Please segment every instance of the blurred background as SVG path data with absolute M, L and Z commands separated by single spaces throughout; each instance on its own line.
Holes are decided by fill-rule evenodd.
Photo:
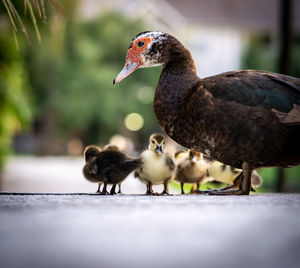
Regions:
M 23 1 L 3 0 L 0 4 L 0 191 L 57 192 L 96 192 L 97 186 L 83 179 L 82 170 L 84 163 L 82 153 L 85 146 L 91 144 L 104 145 L 111 142 L 132 155 L 136 155 L 147 146 L 149 135 L 154 132 L 162 132 L 155 117 L 152 106 L 155 89 L 162 67 L 139 70 L 113 88 L 112 81 L 122 68 L 129 43 L 137 33 L 147 30 L 165 31 L 174 35 L 191 51 L 196 63 L 199 76 L 204 77 L 227 71 L 242 69 L 262 69 L 300 77 L 300 0 L 254 0 L 250 1 L 230 0 L 162 0 L 66 0 L 62 1 L 54 0 L 27 0 Z M 286 169 L 270 168 L 259 171 L 265 182 L 258 192 L 277 192 L 281 191 L 300 192 L 300 167 Z M 124 193 L 144 193 L 145 187 L 131 177 L 124 184 Z M 173 152 L 178 146 L 169 139 L 169 152 Z M 178 185 L 171 183 L 175 192 Z

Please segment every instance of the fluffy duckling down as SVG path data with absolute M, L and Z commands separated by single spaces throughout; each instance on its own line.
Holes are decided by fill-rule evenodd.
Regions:
M 113 144 L 108 144 L 104 146 L 103 150 L 109 150 L 120 151 L 119 147 Z M 118 193 L 122 193 L 121 188 L 121 183 L 118 184 L 119 189 Z M 99 183 L 99 187 L 98 191 L 100 192 L 100 187 L 102 183 Z
M 99 181 L 99 179 L 97 177 L 97 168 L 95 164 L 95 160 L 98 154 L 102 151 L 100 147 L 94 145 L 90 145 L 85 148 L 84 153 L 85 161 L 86 163 L 83 168 L 83 174 L 84 176 L 88 181 L 98 183 Z M 99 193 L 100 191 L 100 187 L 102 183 L 103 182 L 99 183 L 97 192 L 95 193 Z
M 109 194 L 115 194 L 116 183 L 117 184 L 121 183 L 130 173 L 142 164 L 142 162 L 140 158 L 135 159 L 128 156 L 124 153 L 119 151 L 113 150 L 105 150 L 101 151 L 100 147 L 94 146 L 88 146 L 84 152 L 86 163 L 83 169 L 83 173 L 86 179 L 93 182 L 103 183 L 104 186 L 100 194 L 105 195 L 107 194 L 107 184 L 112 184 L 113 186 Z
M 134 175 L 147 185 L 147 190 L 146 194 L 153 194 L 152 185 L 164 184 L 164 189 L 162 194 L 169 194 L 168 189 L 168 184 L 173 178 L 175 170 L 175 163 L 166 150 L 166 145 L 164 136 L 161 134 L 152 134 L 149 139 L 148 149 L 142 152 L 141 156 L 143 164 L 136 170 Z
M 187 183 L 192 183 L 193 185 L 195 182 L 199 191 L 200 185 L 207 174 L 207 170 L 208 166 L 207 162 L 203 158 L 203 154 L 194 150 L 190 149 L 189 151 L 177 151 L 175 154 L 176 165 L 176 169 L 175 180 L 181 183 L 181 194 L 184 194 L 184 184 Z
M 241 169 L 233 168 L 232 166 L 226 165 L 218 161 L 212 161 L 209 163 L 208 172 L 208 177 L 203 180 L 206 182 L 215 180 L 216 181 L 224 183 L 231 186 L 225 187 L 228 188 L 235 188 L 239 186 L 240 181 L 241 177 L 239 176 L 242 172 L 242 170 Z M 256 170 L 255 169 L 252 173 L 251 178 L 251 190 L 255 192 L 255 187 L 259 187 L 261 186 L 263 181 L 262 177 L 258 174 Z

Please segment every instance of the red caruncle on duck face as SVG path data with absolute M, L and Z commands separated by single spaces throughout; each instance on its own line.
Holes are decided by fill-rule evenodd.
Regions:
M 132 45 L 128 50 L 126 58 L 126 62 L 128 61 L 135 62 L 139 62 L 139 64 L 140 66 L 144 64 L 143 61 L 142 54 L 147 48 L 150 43 L 151 43 L 152 39 L 151 37 L 143 37 L 134 41 Z
M 145 60 L 145 59 L 142 53 L 146 51 L 148 46 L 151 42 L 152 41 L 152 37 L 148 36 L 146 37 L 140 37 L 133 41 L 128 50 L 127 53 L 125 65 L 124 67 L 113 82 L 113 84 L 119 82 L 136 70 L 137 68 L 142 67 L 143 67 Z

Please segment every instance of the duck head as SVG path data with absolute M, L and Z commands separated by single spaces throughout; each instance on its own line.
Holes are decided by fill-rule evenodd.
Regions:
M 132 40 L 128 49 L 124 67 L 114 80 L 113 83 L 114 84 L 118 83 L 137 69 L 139 68 L 156 66 L 163 65 L 165 60 L 164 54 L 164 50 L 165 44 L 167 40 L 173 38 L 168 34 L 161 32 L 151 31 L 147 31 L 139 34 L 135 36 Z
M 189 152 L 189 160 L 190 160 L 192 164 L 194 164 L 199 161 L 202 160 L 203 156 L 202 153 L 198 152 L 194 150 L 190 149 Z
M 149 139 L 149 144 L 148 149 L 154 152 L 158 155 L 160 155 L 165 152 L 165 140 L 163 135 L 159 134 L 152 134 Z
M 119 147 L 115 145 L 111 144 L 106 144 L 108 145 L 105 145 L 103 149 L 104 151 L 108 150 L 119 151 Z
M 101 152 L 101 148 L 97 146 L 93 145 L 90 145 L 86 147 L 84 151 L 84 155 L 85 159 L 86 162 L 90 160 L 94 157 L 95 157 Z

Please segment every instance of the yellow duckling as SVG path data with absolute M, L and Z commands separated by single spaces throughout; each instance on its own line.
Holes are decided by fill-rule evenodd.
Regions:
M 203 160 L 203 154 L 194 150 L 190 149 L 189 151 L 177 151 L 175 154 L 176 165 L 176 169 L 175 180 L 181 183 L 181 194 L 184 194 L 184 183 L 196 183 L 198 192 L 202 181 L 207 174 L 207 170 L 208 166 L 207 162 Z
M 228 186 L 222 189 L 225 189 L 238 188 L 242 177 L 243 176 L 239 176 L 243 173 L 241 169 L 233 168 L 232 166 L 226 165 L 218 161 L 211 161 L 209 164 L 208 171 L 208 175 L 209 177 L 204 179 L 205 181 L 206 182 L 215 180 L 216 181 L 226 183 Z M 258 174 L 256 170 L 252 172 L 251 179 L 251 190 L 255 192 L 255 187 L 259 187 L 261 186 L 263 181 L 262 177 Z
M 164 189 L 162 194 L 169 194 L 168 189 L 168 184 L 173 178 L 175 170 L 175 164 L 173 160 L 166 151 L 165 144 L 165 137 L 161 134 L 152 134 L 149 139 L 149 144 L 148 149 L 144 151 L 141 155 L 142 160 L 143 164 L 135 172 L 134 176 L 139 178 L 141 181 L 147 185 L 147 190 L 146 194 L 153 194 L 152 185 L 164 184 Z

